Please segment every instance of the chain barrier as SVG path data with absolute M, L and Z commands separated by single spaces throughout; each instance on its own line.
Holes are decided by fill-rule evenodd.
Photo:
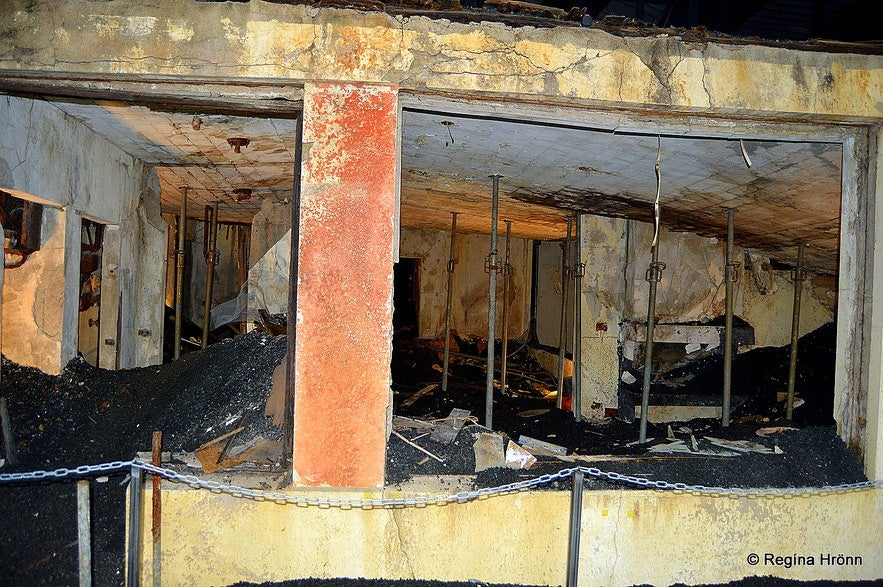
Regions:
M 0 474 L 0 484 L 72 477 L 81 477 L 96 473 L 106 473 L 135 467 L 173 482 L 182 483 L 192 487 L 230 495 L 234 497 L 309 507 L 352 509 L 423 507 L 430 505 L 445 505 L 455 503 L 465 503 L 498 495 L 513 493 L 568 479 L 578 471 L 590 477 L 613 483 L 632 485 L 640 488 L 661 490 L 705 496 L 723 496 L 736 498 L 787 497 L 806 497 L 826 495 L 864 490 L 883 485 L 883 480 L 879 480 L 819 487 L 785 488 L 735 488 L 715 487 L 658 481 L 602 470 L 592 467 L 576 467 L 563 469 L 555 473 L 541 475 L 535 478 L 489 488 L 482 488 L 444 495 L 373 499 L 367 498 L 358 499 L 298 496 L 276 491 L 267 491 L 220 483 L 160 467 L 142 461 L 134 460 L 80 466 L 72 469 L 61 468 L 50 471 L 39 471 Z

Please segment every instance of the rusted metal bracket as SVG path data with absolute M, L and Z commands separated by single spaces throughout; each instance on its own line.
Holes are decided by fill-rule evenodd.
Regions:
M 496 272 L 500 272 L 502 268 L 502 264 L 501 266 L 498 250 L 494 249 L 486 256 L 484 266 L 484 273 Z
M 650 282 L 660 282 L 662 278 L 662 273 L 666 268 L 666 264 L 663 262 L 651 262 L 648 267 L 645 274 L 645 281 Z
M 738 282 L 740 273 L 741 266 L 741 262 L 734 262 L 726 264 L 730 269 L 730 279 L 734 282 Z

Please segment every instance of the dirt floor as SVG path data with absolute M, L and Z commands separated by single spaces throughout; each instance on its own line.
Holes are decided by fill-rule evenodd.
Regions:
M 278 440 L 282 434 L 263 414 L 273 370 L 284 359 L 285 337 L 255 332 L 225 340 L 162 366 L 113 372 L 97 369 L 75 359 L 58 378 L 2 360 L 2 395 L 7 398 L 18 451 L 18 463 L 0 468 L 3 473 L 75 466 L 130 459 L 139 451 L 149 451 L 153 430 L 162 430 L 165 450 L 191 452 L 206 443 L 238 428 L 231 452 L 259 439 Z M 727 429 L 714 420 L 697 420 L 672 424 L 672 436 L 707 451 L 731 452 L 710 443 L 709 438 L 739 440 L 770 449 L 773 453 L 743 452 L 731 456 L 649 452 L 653 446 L 670 444 L 668 426 L 649 426 L 647 435 L 655 440 L 639 447 L 632 444 L 638 437 L 638 424 L 613 418 L 595 422 L 575 422 L 570 413 L 554 408 L 554 399 L 540 390 L 554 389 L 554 379 L 514 352 L 510 395 L 497 394 L 493 427 L 503 440 L 518 440 L 524 435 L 565 447 L 568 455 L 595 460 L 579 463 L 655 480 L 730 487 L 785 487 L 816 486 L 865 481 L 861 466 L 836 435 L 829 416 L 833 375 L 833 327 L 813 334 L 801 352 L 811 358 L 801 370 L 800 391 L 805 403 L 796 410 L 793 422 L 780 421 L 782 407 L 776 396 L 787 361 L 786 349 L 767 349 L 740 357 L 733 369 L 743 369 L 739 392 L 746 398 Z M 529 470 L 494 467 L 475 473 L 474 439 L 484 430 L 484 372 L 480 362 L 463 355 L 452 364 L 449 391 L 445 395 L 437 388 L 414 400 L 413 393 L 439 381 L 439 352 L 418 341 L 399 342 L 392 364 L 395 414 L 429 422 L 445 418 L 452 408 L 468 409 L 473 415 L 449 446 L 431 441 L 416 430 L 395 426 L 398 433 L 444 460 L 436 461 L 393 434 L 388 444 L 387 484 L 405 483 L 415 475 L 473 475 L 473 487 L 486 487 L 517 481 L 575 465 L 543 454 Z M 76 501 L 73 481 L 1 485 L 0 564 L 2 585 L 69 585 L 77 583 Z M 123 585 L 125 492 L 128 478 L 124 472 L 102 476 L 91 482 L 94 583 L 103 586 Z M 480 585 L 422 581 L 312 580 L 276 583 L 282 585 Z M 784 424 L 794 429 L 758 437 L 757 429 Z M 758 577 L 738 585 L 798 584 Z M 587 487 L 610 487 L 611 483 L 588 478 Z M 480 354 L 462 340 L 461 355 Z M 250 467 L 271 469 L 271 462 L 251 463 Z M 552 489 L 566 489 L 570 481 L 553 484 Z

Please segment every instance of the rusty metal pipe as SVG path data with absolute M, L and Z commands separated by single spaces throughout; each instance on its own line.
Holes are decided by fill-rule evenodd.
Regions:
M 488 429 L 492 429 L 493 413 L 493 406 L 495 350 L 496 293 L 496 275 L 499 268 L 499 255 L 497 250 L 499 195 L 499 185 L 500 175 L 491 175 L 493 182 L 491 231 L 491 249 L 486 261 L 486 266 L 489 276 L 488 334 L 487 347 L 486 401 L 485 420 L 485 425 Z
M 648 299 L 648 308 L 646 334 L 644 358 L 644 365 L 639 440 L 640 444 L 646 442 L 649 405 L 649 395 L 652 370 L 653 336 L 654 338 L 656 300 L 658 283 L 661 279 L 661 272 L 665 267 L 664 263 L 660 263 L 658 259 L 659 240 L 652 247 L 652 261 L 647 271 L 645 279 L 650 283 L 650 289 Z
M 152 524 L 153 558 L 152 562 L 153 570 L 153 586 L 160 587 L 161 583 L 161 522 L 162 518 L 161 513 L 161 477 L 158 475 L 153 475 L 151 484 L 152 486 Z M 161 467 L 162 443 L 162 431 L 154 431 L 152 438 L 152 447 L 151 464 L 157 467 Z
M 207 347 L 210 321 L 210 314 L 212 302 L 213 282 L 215 266 L 218 261 L 219 253 L 217 249 L 218 216 L 219 208 L 219 202 L 216 201 L 211 209 L 211 215 L 210 226 L 205 226 L 204 229 L 209 231 L 208 249 L 206 253 L 207 268 L 206 273 L 205 301 L 202 328 L 202 338 L 201 345 L 203 349 Z
M 581 375 L 582 353 L 582 278 L 584 274 L 585 264 L 581 262 L 581 238 L 582 216 L 578 214 L 575 218 L 575 230 L 572 273 L 574 280 L 574 326 L 573 359 L 574 367 L 572 383 L 572 411 L 575 419 L 579 420 L 581 416 L 581 390 L 582 380 Z
M 727 212 L 727 233 L 725 275 L 725 330 L 724 353 L 724 370 L 722 408 L 722 426 L 730 426 L 731 399 L 732 363 L 733 355 L 733 316 L 734 294 L 734 281 L 735 277 L 733 261 L 734 235 L 734 209 L 730 208 Z
M 505 248 L 504 262 L 502 267 L 503 279 L 503 300 L 502 333 L 501 365 L 500 388 L 502 393 L 506 393 L 507 366 L 508 344 L 509 316 L 509 285 L 511 269 L 510 264 L 510 246 L 512 221 L 505 220 L 506 227 Z
M 126 581 L 126 587 L 139 587 L 140 554 L 141 499 L 142 471 L 140 467 L 132 465 L 130 475 L 129 525 L 128 540 L 128 555 Z
M 561 409 L 562 407 L 564 386 L 564 367 L 566 348 L 566 339 L 567 305 L 569 285 L 569 253 L 572 225 L 572 217 L 567 217 L 567 231 L 565 240 L 562 245 L 561 286 L 561 296 L 559 339 L 559 350 L 557 376 L 557 385 L 556 408 Z
M 447 391 L 448 385 L 449 366 L 450 356 L 450 334 L 451 314 L 453 291 L 453 282 L 454 268 L 457 262 L 455 258 L 455 240 L 456 236 L 457 212 L 452 212 L 452 219 L 450 237 L 450 251 L 447 269 L 448 273 L 446 297 L 445 324 L 445 342 L 443 364 L 443 370 L 441 387 L 443 391 Z
M 803 282 L 806 278 L 803 265 L 804 255 L 804 244 L 800 243 L 798 249 L 798 256 L 793 278 L 794 286 L 791 343 L 786 408 L 786 419 L 791 420 L 793 415 L 793 405 L 794 401 L 799 333 L 800 309 L 802 289 Z
M 180 358 L 183 314 L 183 287 L 185 263 L 185 247 L 187 204 L 188 187 L 181 187 L 181 210 L 179 218 L 178 227 L 176 258 L 175 310 L 175 334 L 173 358 L 176 360 Z

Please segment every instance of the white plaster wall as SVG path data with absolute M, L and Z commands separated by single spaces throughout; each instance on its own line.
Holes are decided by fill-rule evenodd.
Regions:
M 490 249 L 490 235 L 458 234 L 455 240 L 455 256 L 457 262 L 454 268 L 451 316 L 451 328 L 464 337 L 487 337 L 489 286 L 489 276 L 484 270 L 485 259 Z M 403 228 L 401 232 L 400 257 L 421 259 L 419 335 L 425 338 L 436 338 L 444 335 L 448 272 L 447 268 L 450 252 L 450 233 L 436 230 Z M 530 281 L 532 249 L 531 241 L 513 237 L 510 241 L 510 251 L 509 322 L 508 337 L 513 338 L 521 336 L 528 329 L 530 294 Z M 503 278 L 497 275 L 497 310 L 495 332 L 501 337 L 503 301 Z M 505 240 L 501 237 L 498 241 L 498 251 L 502 259 L 505 253 Z
M 164 250 L 157 255 L 153 244 L 160 231 L 158 222 L 159 188 L 154 172 L 46 101 L 3 96 L 0 100 L 0 160 L 7 173 L 4 187 L 31 199 L 66 208 L 69 225 L 84 215 L 105 224 L 119 224 L 123 235 L 120 274 L 125 310 L 121 314 L 122 326 L 129 343 L 120 347 L 131 352 L 120 365 L 146 364 L 161 356 L 162 296 L 154 300 L 157 287 L 161 293 Z M 21 300 L 31 295 L 37 304 L 53 303 L 59 324 L 46 324 L 47 315 L 38 321 L 39 312 L 24 309 L 14 317 L 5 316 L 8 328 L 3 352 L 18 362 L 56 372 L 76 353 L 77 325 L 76 295 L 59 296 L 56 290 L 68 283 L 71 291 L 76 293 L 79 256 L 79 230 L 58 229 L 59 212 L 47 212 L 42 255 L 35 254 L 18 270 L 20 277 L 9 280 L 4 289 Z M 153 334 L 136 345 L 128 328 L 135 326 L 135 315 Z M 158 305 L 158 312 L 150 312 L 145 305 Z M 12 349 L 9 340 L 14 340 L 19 350 Z M 149 210 L 156 207 L 156 216 Z

